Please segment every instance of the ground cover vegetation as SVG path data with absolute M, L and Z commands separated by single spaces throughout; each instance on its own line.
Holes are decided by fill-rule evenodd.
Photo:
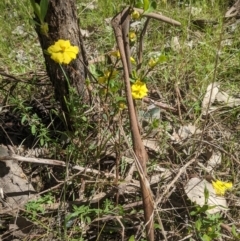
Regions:
M 48 27 L 41 10 L 39 16 L 29 0 L 16 1 L 2 0 L 0 4 L 0 106 L 0 191 L 0 234 L 2 240 L 147 240 L 182 241 L 240 240 L 239 186 L 240 116 L 239 76 L 240 56 L 239 51 L 240 3 L 234 7 L 234 15 L 230 10 L 234 2 L 221 0 L 177 1 L 170 0 L 148 1 L 106 1 L 102 0 L 88 1 L 76 1 L 78 17 L 88 62 L 85 84 L 88 95 L 88 101 L 83 100 L 71 83 L 66 66 L 71 65 L 82 50 L 80 46 L 76 46 L 67 39 L 60 38 L 42 51 L 35 29 L 37 16 L 43 34 L 48 35 Z M 112 19 L 127 6 L 131 6 L 128 38 L 130 49 L 129 59 L 131 70 L 125 68 L 123 61 L 126 50 L 122 50 L 118 42 Z M 57 63 L 69 87 L 69 95 L 64 97 L 67 116 L 63 114 L 61 103 L 47 74 L 44 55 L 48 55 L 52 61 Z M 137 128 L 141 135 L 140 141 L 144 146 L 148 156 L 145 167 L 136 152 L 131 110 L 126 85 L 125 71 L 129 71 L 129 92 L 134 104 L 134 112 L 137 116 Z M 19 188 L 7 192 L 7 182 L 11 182 Z M 8 173 L 18 173 L 19 179 L 6 179 Z M 15 196 L 22 196 L 27 189 L 27 201 L 23 202 Z M 147 189 L 147 203 L 144 194 Z M 162 15 L 167 16 L 163 22 Z

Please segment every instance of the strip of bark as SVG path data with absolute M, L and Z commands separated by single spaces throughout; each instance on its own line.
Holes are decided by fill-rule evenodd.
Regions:
M 130 124 L 134 151 L 136 160 L 136 165 L 139 173 L 143 204 L 147 240 L 154 241 L 154 237 L 153 218 L 154 206 L 150 186 L 146 184 L 146 164 L 148 160 L 148 157 L 145 149 L 139 132 L 137 118 L 133 101 L 131 92 L 131 88 L 130 81 L 129 77 L 131 69 L 130 60 L 130 53 L 128 32 L 128 28 L 130 20 L 130 8 L 126 8 L 118 14 L 113 18 L 111 23 L 113 28 L 120 53 L 124 71 L 124 78 L 126 94 L 127 98 L 127 102 L 129 113 Z

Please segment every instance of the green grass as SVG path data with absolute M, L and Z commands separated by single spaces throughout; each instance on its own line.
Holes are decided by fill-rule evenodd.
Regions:
M 234 156 L 238 161 L 239 151 L 239 119 L 240 107 L 231 108 L 222 106 L 205 119 L 201 114 L 201 104 L 208 85 L 213 82 L 219 82 L 221 90 L 233 95 L 239 94 L 240 85 L 239 76 L 240 63 L 239 45 L 239 25 L 233 33 L 223 18 L 228 5 L 222 0 L 215 0 L 212 5 L 207 1 L 166 1 L 159 1 L 157 11 L 182 23 L 181 27 L 176 27 L 154 20 L 150 21 L 144 41 L 144 55 L 142 73 L 148 69 L 149 53 L 159 52 L 167 57 L 167 61 L 160 64 L 147 76 L 149 91 L 154 90 L 161 94 L 153 97 L 157 100 L 179 109 L 176 114 L 161 109 L 160 130 L 155 137 L 160 146 L 160 153 L 149 152 L 150 160 L 148 164 L 149 176 L 155 174 L 153 164 L 176 172 L 197 153 L 203 164 L 205 165 L 209 152 L 222 151 L 222 164 L 216 168 L 215 177 L 227 181 L 233 181 L 234 189 L 226 195 L 230 204 L 229 217 L 223 217 L 223 223 L 237 225 L 237 219 L 240 214 L 235 204 L 239 196 L 239 175 L 237 171 L 239 164 L 234 161 Z M 111 161 L 129 155 L 126 143 L 118 126 L 123 125 L 126 134 L 130 136 L 128 116 L 126 110 L 119 114 L 118 101 L 125 96 L 121 82 L 121 71 L 109 88 L 109 93 L 107 97 L 104 87 L 96 83 L 98 76 L 90 80 L 94 95 L 94 104 L 88 109 L 79 103 L 79 99 L 73 92 L 71 102 L 76 129 L 74 133 L 56 128 L 61 121 L 57 118 L 59 111 L 52 95 L 49 100 L 56 115 L 51 112 L 55 122 L 47 125 L 43 117 L 36 116 L 35 108 L 28 109 L 35 99 L 42 100 L 39 96 L 53 91 L 47 86 L 40 86 L 20 82 L 10 94 L 11 84 L 6 84 L 0 76 L 0 100 L 9 94 L 8 101 L 3 104 L 10 105 L 20 117 L 26 116 L 24 123 L 30 136 L 36 127 L 34 139 L 39 145 L 42 135 L 49 153 L 45 157 L 63 160 L 70 163 L 100 170 L 104 173 L 108 173 L 112 170 Z M 134 220 L 143 220 L 142 207 L 134 207 L 130 210 L 124 210 L 125 203 L 140 200 L 140 190 L 120 196 L 117 204 L 115 193 L 101 202 L 91 204 L 83 198 L 92 198 L 97 193 L 106 192 L 116 185 L 111 179 L 86 173 L 74 178 L 50 193 L 59 203 L 84 199 L 83 209 L 77 207 L 64 212 L 57 209 L 51 214 L 34 210 L 34 223 L 38 214 L 41 232 L 49 233 L 53 230 L 57 238 L 69 240 L 87 240 L 85 229 L 89 228 L 89 235 L 96 233 L 103 237 L 111 238 L 121 233 L 121 226 L 115 217 L 123 215 L 126 220 L 121 219 L 125 228 L 125 240 L 136 234 L 143 241 L 145 236 L 135 229 Z M 9 1 L 5 0 L 0 2 L 0 66 L 0 70 L 25 80 L 37 83 L 38 78 L 29 77 L 29 73 L 37 73 L 45 70 L 43 56 L 33 24 L 30 19 L 33 13 L 29 1 Z M 125 1 L 116 0 L 112 3 L 102 0 L 94 2 L 94 9 L 87 8 L 89 1 L 79 1 L 77 3 L 81 29 L 90 30 L 90 37 L 84 39 L 90 59 L 101 56 L 116 48 L 115 38 L 111 26 L 104 21 L 112 17 L 125 7 Z M 180 240 L 190 234 L 196 240 L 201 240 L 193 224 L 196 220 L 206 221 L 209 217 L 203 216 L 193 217 L 189 215 L 192 208 L 181 189 L 190 176 L 183 174 L 178 182 L 175 190 L 165 203 L 158 206 L 164 227 L 171 241 Z M 38 174 L 43 183 L 41 192 L 65 180 L 66 176 L 75 174 L 71 169 L 64 170 L 50 167 L 35 171 L 33 176 Z M 181 126 L 191 123 L 205 131 L 199 135 L 193 136 L 179 144 L 172 142 L 169 136 Z M 208 24 L 202 29 L 194 26 L 193 20 L 200 19 L 216 21 L 214 25 Z M 163 179 L 153 189 L 154 194 L 161 193 L 170 182 Z M 205 174 L 196 164 L 187 169 L 187 174 L 197 174 L 203 178 Z M 104 61 L 95 65 L 97 75 L 110 67 Z M 181 49 L 177 52 L 170 46 L 174 37 L 178 39 Z M 62 227 L 66 216 L 77 217 L 69 226 Z M 121 167 L 121 175 L 125 176 L 129 166 L 126 161 Z M 142 111 L 147 109 L 147 104 L 137 102 L 138 109 Z M 221 46 L 220 41 L 231 39 L 231 45 Z M 107 216 L 113 216 L 112 221 L 101 221 Z M 198 12 L 194 17 L 190 13 L 191 8 Z M 161 231 L 156 230 L 157 237 L 161 240 Z M 23 28 L 23 33 L 15 32 L 18 27 Z M 184 222 L 187 215 L 189 222 L 189 226 Z M 35 209 L 43 210 L 40 203 Z M 31 167 L 29 177 L 35 169 Z M 24 171 L 29 166 L 23 164 Z M 99 217 L 98 223 L 92 221 Z M 31 218 L 29 213 L 22 214 Z M 199 142 L 202 137 L 205 144 Z M 136 50 L 132 55 L 136 58 Z M 99 107 L 97 112 L 94 105 Z M 226 232 L 221 229 L 221 234 Z M 83 224 L 78 220 L 84 220 Z M 60 221 L 56 222 L 58 216 Z

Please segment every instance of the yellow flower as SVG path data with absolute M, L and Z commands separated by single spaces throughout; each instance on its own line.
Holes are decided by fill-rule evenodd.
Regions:
M 135 42 L 137 37 L 136 36 L 135 32 L 131 32 L 130 30 L 129 35 L 130 42 Z
M 135 65 L 136 63 L 135 59 L 132 57 L 130 57 L 130 59 L 131 63 Z
M 223 196 L 227 190 L 231 189 L 233 185 L 232 182 L 223 182 L 219 180 L 215 180 L 217 181 L 212 181 L 213 188 L 215 189 L 216 195 Z
M 158 62 L 157 63 L 157 59 L 155 59 L 151 58 L 148 63 L 148 66 L 151 68 L 155 67 Z
M 113 51 L 109 54 L 117 58 L 120 58 L 121 54 L 120 56 L 120 51 L 119 50 Z
M 108 80 L 104 77 L 106 76 L 102 76 L 98 78 L 98 82 L 99 84 L 103 84 Z
M 147 96 L 148 88 L 147 90 L 146 84 L 142 82 L 139 80 L 137 80 L 131 87 L 132 95 L 134 99 L 141 99 L 146 96 Z
M 131 15 L 132 19 L 136 20 L 140 18 L 140 13 L 138 11 L 134 10 Z
M 47 49 L 48 53 L 51 55 L 51 59 L 52 59 L 56 62 L 62 64 L 69 64 L 73 59 L 77 59 L 76 58 L 77 53 L 78 55 L 79 49 L 77 46 L 73 46 L 71 45 L 69 40 L 66 40 L 60 39 L 52 45 Z
M 124 103 L 126 102 L 121 101 L 119 102 L 118 103 L 119 110 L 122 110 L 127 108 L 126 104 Z
M 104 75 L 98 78 L 98 82 L 99 84 L 103 84 L 107 82 L 109 79 L 110 78 L 115 78 L 117 74 L 117 71 L 115 70 L 111 71 L 107 70 L 105 72 L 104 70 Z

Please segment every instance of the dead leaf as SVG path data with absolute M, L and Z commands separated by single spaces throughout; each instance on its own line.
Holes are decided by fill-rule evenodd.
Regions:
M 208 106 L 210 107 L 215 100 L 216 98 L 217 93 L 218 95 L 219 89 L 219 83 L 215 82 L 208 85 L 206 92 L 206 93 L 202 102 L 202 114 L 205 115 L 206 115 L 208 110 Z
M 184 189 L 186 194 L 191 201 L 201 206 L 205 205 L 205 201 L 204 190 L 206 187 L 209 193 L 209 197 L 207 203 L 208 206 L 212 208 L 206 211 L 210 214 L 213 214 L 221 211 L 225 211 L 229 209 L 228 208 L 226 200 L 223 196 L 217 196 L 215 191 L 211 183 L 210 183 L 204 179 L 202 180 L 197 177 L 193 177 L 195 178 L 191 178 L 185 186 Z
M 174 129 L 174 131 L 172 135 L 171 136 L 171 140 L 177 143 L 178 143 L 190 137 L 194 134 L 202 133 L 201 132 L 201 130 L 199 130 L 196 128 L 197 127 L 191 124 L 187 124 L 189 125 L 181 126 L 178 131 L 177 133 Z
M 179 38 L 176 36 L 172 38 L 171 43 L 171 47 L 173 51 L 179 52 L 181 48 L 179 41 Z
M 221 157 L 222 157 L 220 152 L 214 152 L 210 158 L 207 163 L 207 168 L 206 166 L 207 171 L 211 172 L 209 171 L 211 171 L 217 166 L 221 164 Z
M 86 38 L 88 38 L 90 36 L 90 32 L 88 30 L 80 29 L 81 35 Z
M 154 151 L 158 152 L 160 150 L 159 145 L 159 141 L 154 140 L 150 140 L 147 139 L 143 140 L 143 142 L 144 146 Z
M 216 96 L 216 100 L 219 102 L 221 102 L 225 104 L 230 107 L 232 107 L 239 106 L 240 104 L 240 99 L 238 98 L 234 98 L 230 96 L 225 92 L 218 92 Z

